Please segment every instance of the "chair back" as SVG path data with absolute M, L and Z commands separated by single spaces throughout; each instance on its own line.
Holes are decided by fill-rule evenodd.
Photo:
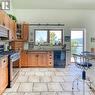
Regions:
M 89 62 L 89 58 L 84 55 L 80 54 L 73 54 L 75 64 L 78 68 L 85 69 L 86 70 L 92 66 L 93 65 Z

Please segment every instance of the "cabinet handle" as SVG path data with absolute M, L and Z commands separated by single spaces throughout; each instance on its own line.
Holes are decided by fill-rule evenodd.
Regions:
M 7 61 L 4 60 L 3 62 L 5 63 Z
M 37 58 L 39 55 L 36 55 Z

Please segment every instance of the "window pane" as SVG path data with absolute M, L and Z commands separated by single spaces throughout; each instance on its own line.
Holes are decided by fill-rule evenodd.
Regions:
M 60 30 L 52 30 L 48 31 L 50 32 L 50 43 L 54 45 L 54 44 L 59 45 L 57 44 L 62 43 L 61 40 L 62 42 L 61 37 L 61 35 L 62 31 Z
M 36 30 L 35 33 L 35 44 L 41 43 L 42 44 L 46 42 L 47 42 L 47 30 Z

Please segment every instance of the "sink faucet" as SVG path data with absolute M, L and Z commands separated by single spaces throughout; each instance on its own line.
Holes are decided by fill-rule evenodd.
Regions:
M 39 42 L 38 45 L 39 49 L 41 49 L 41 44 Z

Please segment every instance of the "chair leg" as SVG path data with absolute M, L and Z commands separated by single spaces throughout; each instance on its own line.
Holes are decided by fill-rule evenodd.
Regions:
M 79 77 L 75 79 L 72 83 L 72 92 L 74 92 L 74 87 L 76 82 L 77 90 L 79 90 L 78 86 L 79 82 L 78 84 L 79 80 Z

